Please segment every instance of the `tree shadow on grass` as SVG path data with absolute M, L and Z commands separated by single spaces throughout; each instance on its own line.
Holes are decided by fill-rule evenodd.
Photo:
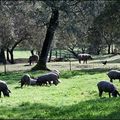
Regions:
M 96 68 L 92 69 L 85 69 L 81 70 L 67 71 L 61 71 L 60 77 L 62 78 L 66 78 L 66 79 L 74 77 L 80 75 L 80 76 L 85 75 L 92 75 L 101 73 L 105 73 L 106 71 L 106 73 L 111 69 L 103 68 Z
M 23 71 L 18 71 L 20 72 L 7 72 L 7 74 L 1 73 L 0 74 L 0 79 L 7 82 L 9 84 L 18 83 L 16 82 L 20 81 L 21 76 L 23 75 Z
M 27 73 L 31 75 L 29 76 L 35 76 L 37 73 L 40 77 L 40 75 L 45 73 L 45 71 L 39 71 L 33 72 L 29 70 L 27 70 L 25 71 L 11 72 L 7 72 L 7 74 L 3 73 L 0 73 L 0 80 L 6 81 L 8 84 L 12 84 L 17 83 L 20 81 L 22 76 Z
M 0 114 L 0 118 L 4 119 L 8 118 L 21 119 L 36 119 L 34 118 L 41 119 L 119 119 L 120 117 L 120 107 L 119 98 L 105 98 L 103 99 L 94 99 L 90 100 L 67 106 L 61 106 L 63 105 L 57 106 L 52 106 L 45 104 L 40 103 L 36 103 L 24 102 L 18 105 L 19 106 L 11 107 L 5 107 L 1 106 Z
M 27 71 L 12 72 L 7 72 L 7 74 L 1 73 L 0 74 L 0 78 L 1 80 L 5 80 L 8 84 L 16 83 L 16 82 L 20 81 L 20 80 L 24 73 L 25 74 L 27 73 L 30 74 L 30 76 L 37 77 L 43 75 L 41 74 L 49 73 L 46 71 L 40 71 L 42 70 L 38 71 L 34 71 L 26 70 Z M 64 78 L 67 79 L 77 76 L 88 75 L 92 75 L 102 73 L 108 72 L 110 69 L 104 68 L 95 68 L 93 69 L 86 69 L 80 70 L 66 71 L 60 71 L 60 78 Z
M 16 86 L 13 88 L 17 89 L 21 89 L 21 86 Z

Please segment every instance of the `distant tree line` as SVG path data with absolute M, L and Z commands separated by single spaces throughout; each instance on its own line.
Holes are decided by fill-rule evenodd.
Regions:
M 10 1 L 6 0 L 4 1 L 0 1 L 0 48 L 4 55 L 6 50 L 7 61 L 12 64 L 15 63 L 13 50 L 14 51 L 16 47 L 22 48 L 26 48 L 32 50 L 36 50 L 39 56 L 39 60 L 36 66 L 34 66 L 33 70 L 44 69 L 48 69 L 46 65 L 49 53 L 55 48 L 60 49 L 64 49 L 70 52 L 76 51 L 82 53 L 99 54 L 107 50 L 108 55 L 109 54 L 114 52 L 114 48 L 119 49 L 120 42 L 120 35 L 119 31 L 120 27 L 120 4 L 119 0 L 109 1 L 96 1 L 74 0 L 75 1 L 67 0 L 44 0 L 38 1 L 34 0 L 30 1 Z

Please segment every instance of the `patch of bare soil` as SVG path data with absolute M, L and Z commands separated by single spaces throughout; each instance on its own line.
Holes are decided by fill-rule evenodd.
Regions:
M 103 59 L 103 58 L 102 56 L 100 60 L 100 58 L 97 60 L 92 60 L 91 63 L 101 63 L 103 61 L 108 61 L 108 63 L 120 63 L 120 55 L 119 54 L 117 55 L 111 56 Z
M 52 70 L 56 69 L 61 71 L 62 70 L 74 70 L 89 69 L 120 69 L 120 63 L 108 63 L 105 65 L 104 65 L 101 63 L 93 63 L 90 61 L 88 61 L 88 64 L 83 64 L 82 62 L 80 65 L 78 61 L 72 61 L 70 62 L 51 62 L 47 63 L 48 68 Z M 27 70 L 31 70 L 31 68 L 37 63 L 35 63 L 30 66 L 26 59 L 20 59 L 16 61 L 16 64 L 7 64 L 6 67 L 7 71 L 18 71 L 22 70 L 26 71 Z M 0 72 L 4 72 L 4 66 L 2 65 L 0 65 Z M 23 62 L 25 63 L 22 63 Z

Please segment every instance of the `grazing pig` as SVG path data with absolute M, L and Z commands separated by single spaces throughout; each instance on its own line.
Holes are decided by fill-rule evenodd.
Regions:
M 109 93 L 109 97 L 111 97 L 111 94 L 110 96 L 111 92 L 113 97 L 117 97 L 118 94 L 120 97 L 120 95 L 116 88 L 112 83 L 105 81 L 100 81 L 97 85 L 99 92 L 99 97 L 102 97 L 102 93 L 104 92 L 108 92 Z
M 26 74 L 22 76 L 21 81 L 18 81 L 21 83 L 21 87 L 22 89 L 23 85 L 36 85 L 36 81 L 38 80 L 31 78 L 29 74 Z
M 33 85 L 31 86 L 36 85 L 36 81 L 38 80 L 30 78 L 30 85 Z
M 41 86 L 42 85 L 47 85 L 47 83 L 48 83 L 46 79 L 45 80 L 43 76 L 41 76 L 37 78 L 36 84 Z
M 58 79 L 58 75 L 56 73 L 52 72 L 45 74 L 37 78 L 37 80 L 36 84 L 39 85 L 46 84 L 46 86 L 48 82 L 51 86 L 51 82 L 52 83 L 56 85 L 60 82 Z
M 23 85 L 30 85 L 30 75 L 29 74 L 25 74 L 25 76 L 24 74 L 19 82 L 21 83 L 21 87 L 22 89 Z
M 120 71 L 116 70 L 110 70 L 107 74 L 110 79 L 110 82 L 113 82 L 113 79 L 119 79 L 120 82 Z
M 58 76 L 59 79 L 60 75 L 60 72 L 59 71 L 55 69 L 55 70 L 50 71 L 54 73 Z
M 1 80 L 0 81 L 0 99 L 1 97 L 1 91 L 3 94 L 5 98 L 5 96 L 9 97 L 9 93 L 11 93 L 11 92 L 8 88 L 6 82 L 5 82 Z
M 85 62 L 87 65 L 87 60 L 91 60 L 92 58 L 90 54 L 78 54 L 77 58 L 78 58 L 80 64 L 82 60 L 84 64 Z
M 33 63 L 36 62 L 37 62 L 39 57 L 37 56 L 39 55 L 34 55 L 30 56 L 28 61 L 31 66 L 32 61 Z

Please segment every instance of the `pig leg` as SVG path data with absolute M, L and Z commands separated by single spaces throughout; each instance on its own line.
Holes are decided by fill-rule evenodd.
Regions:
M 21 88 L 22 88 L 24 84 L 22 82 L 21 84 Z
M 112 78 L 111 80 L 110 78 L 110 82 L 113 82 Z
M 81 63 L 81 60 L 79 58 L 79 63 Z
M 109 99 L 111 96 L 110 91 L 109 93 Z
M 0 99 L 1 97 L 1 90 L 0 92 Z
M 51 81 L 48 81 L 48 82 L 51 87 Z
M 99 90 L 99 97 L 103 97 L 102 96 L 103 91 Z

